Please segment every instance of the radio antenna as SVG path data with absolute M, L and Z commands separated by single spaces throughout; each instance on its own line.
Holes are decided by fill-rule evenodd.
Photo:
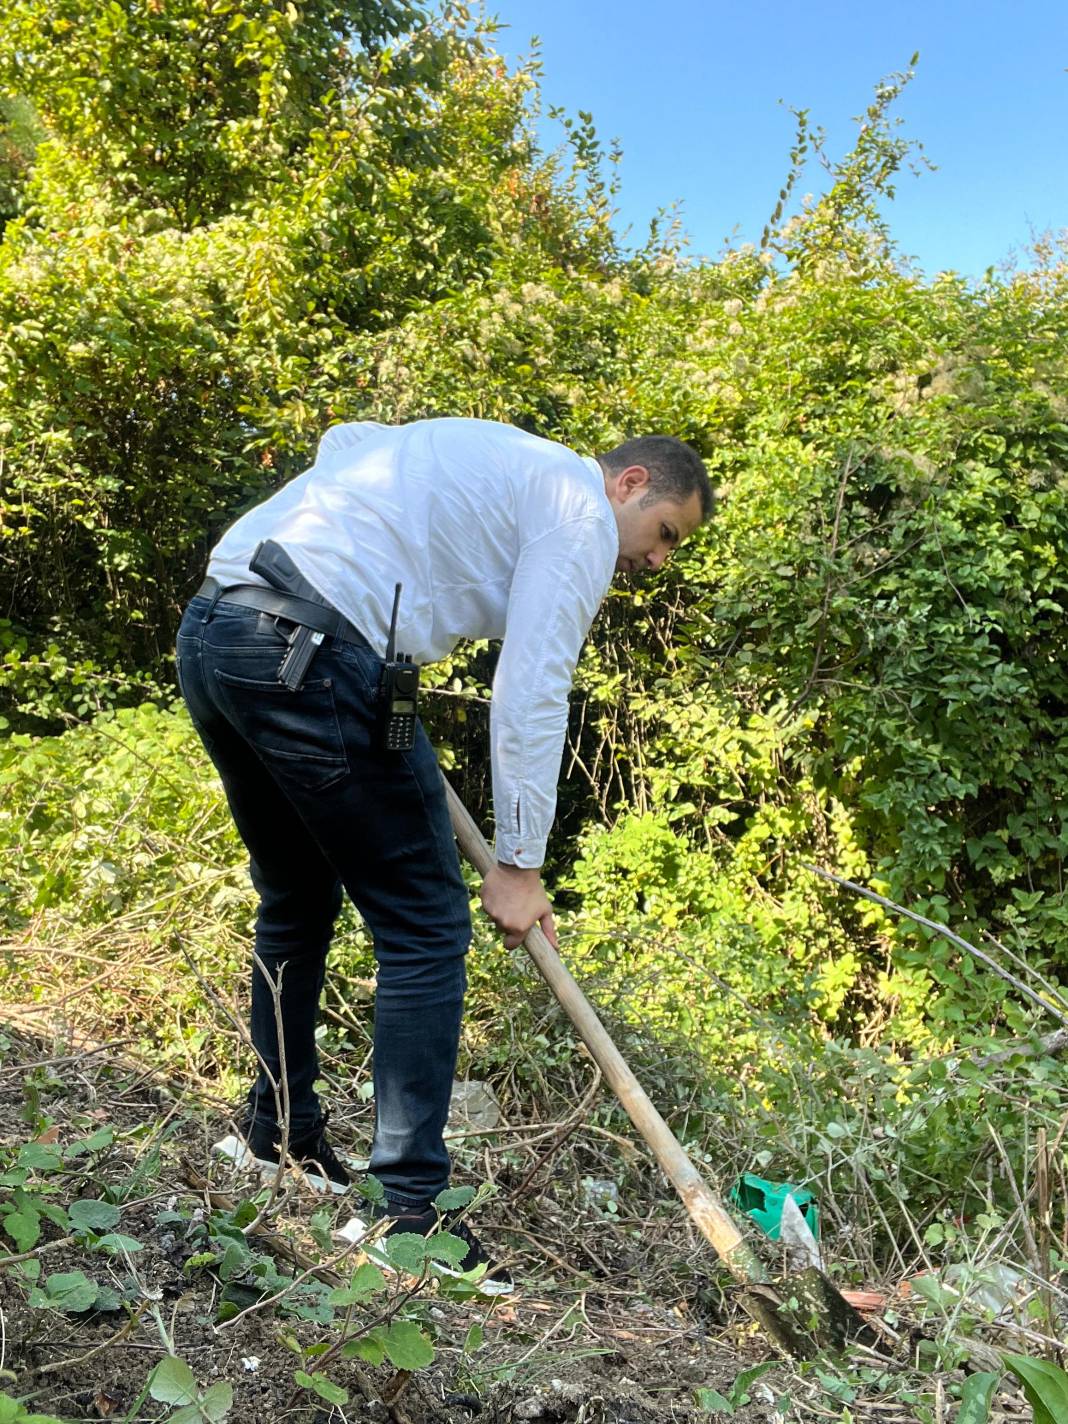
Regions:
M 386 661 L 391 662 L 395 661 L 396 643 L 396 632 L 399 604 L 402 589 L 402 585 L 399 581 L 396 585 L 386 652 Z

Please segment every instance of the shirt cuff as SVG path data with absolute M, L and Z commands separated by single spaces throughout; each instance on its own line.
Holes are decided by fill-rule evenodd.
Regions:
M 495 856 L 499 862 L 525 869 L 540 869 L 544 862 L 547 840 L 547 836 L 540 838 L 522 835 L 511 835 L 501 827 L 496 830 L 495 847 Z

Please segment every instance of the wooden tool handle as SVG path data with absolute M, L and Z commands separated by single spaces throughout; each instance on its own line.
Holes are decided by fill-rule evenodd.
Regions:
M 622 1057 L 588 1000 L 538 925 L 533 926 L 524 940 L 525 947 L 646 1143 L 679 1194 L 694 1223 L 736 1279 L 747 1284 L 766 1282 L 765 1270 L 717 1195 L 710 1189 Z M 446 780 L 446 790 L 453 827 L 461 849 L 476 870 L 485 875 L 495 863 L 489 847 L 457 794 Z

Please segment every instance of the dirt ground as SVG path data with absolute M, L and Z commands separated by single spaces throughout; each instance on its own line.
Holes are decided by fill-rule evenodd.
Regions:
M 225 1119 L 198 1095 L 176 1091 L 116 1050 L 66 1049 L 9 1024 L 0 1049 L 0 1144 L 10 1165 L 21 1145 L 36 1137 L 61 1148 L 103 1124 L 116 1130 L 115 1143 L 100 1156 L 76 1160 L 57 1178 L 55 1200 L 122 1198 L 121 1231 L 141 1244 L 137 1252 L 91 1255 L 48 1220 L 34 1251 L 46 1274 L 82 1271 L 129 1303 L 125 1307 L 72 1313 L 32 1307 L 13 1247 L 0 1263 L 3 1386 L 31 1408 L 73 1419 L 147 1420 L 168 1418 L 171 1407 L 142 1397 L 149 1373 L 164 1354 L 164 1330 L 176 1354 L 191 1367 L 201 1390 L 222 1379 L 234 1389 L 226 1424 L 320 1423 L 365 1420 L 386 1424 L 465 1424 L 471 1421 L 572 1421 L 576 1424 L 651 1424 L 732 1417 L 742 1421 L 879 1420 L 884 1424 L 949 1418 L 905 1399 L 889 1379 L 846 1407 L 818 1371 L 799 1372 L 774 1356 L 714 1276 L 694 1272 L 692 1236 L 658 1239 L 656 1224 L 585 1221 L 571 1183 L 550 1181 L 519 1210 L 500 1197 L 481 1210 L 479 1232 L 511 1266 L 519 1286 L 514 1296 L 493 1302 L 427 1299 L 426 1324 L 435 1336 L 436 1359 L 407 1377 L 390 1367 L 338 1360 L 329 1377 L 348 1392 L 348 1403 L 331 1404 L 295 1384 L 295 1370 L 315 1367 L 294 1352 L 331 1339 L 330 1326 L 255 1303 L 235 1320 L 218 1320 L 226 1288 L 216 1269 L 191 1266 L 196 1227 L 220 1201 L 248 1199 L 249 1183 L 209 1151 Z M 290 1179 L 271 1216 L 272 1238 L 254 1238 L 286 1271 L 295 1271 L 292 1256 L 322 1262 L 330 1253 L 315 1249 L 313 1215 L 324 1210 L 324 1200 Z M 775 1361 L 746 1389 L 737 1386 L 741 1373 L 766 1361 Z M 1009 1399 L 999 1419 L 1026 1418 Z M 349 1205 L 337 1199 L 327 1207 L 340 1221 Z M 710 1390 L 727 1399 L 731 1408 L 716 1409 Z M 480 1325 L 483 1341 L 474 1349 L 470 1332 Z M 203 1424 L 223 1424 L 206 1412 Z

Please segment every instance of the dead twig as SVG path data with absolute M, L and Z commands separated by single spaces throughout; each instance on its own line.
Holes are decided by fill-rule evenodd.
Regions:
M 76 1238 L 73 1234 L 47 1242 L 29 1251 L 0 1257 L 0 1267 L 4 1267 L 38 1258 L 42 1254 L 67 1246 L 75 1242 Z
M 284 1037 L 280 1003 L 282 973 L 280 969 L 277 983 L 273 980 L 259 956 L 253 951 L 253 959 L 256 970 L 262 974 L 272 996 L 280 1063 L 281 1084 L 275 1077 L 253 1043 L 250 1032 L 204 977 L 187 949 L 181 936 L 175 933 L 174 942 L 210 1000 L 222 1011 L 234 1026 L 242 1039 L 252 1050 L 259 1064 L 271 1085 L 280 1132 L 279 1158 L 267 1199 L 252 1222 L 243 1228 L 243 1234 L 247 1236 L 258 1230 L 276 1201 L 284 1174 L 288 1150 L 289 1128 L 289 1092 L 286 1068 Z
M 919 914 L 867 888 L 827 870 L 802 862 L 802 868 L 824 879 L 832 882 L 935 932 L 972 956 L 1061 1024 L 1063 1028 L 1068 1029 L 1068 1016 L 1044 999 L 1021 980 L 1000 965 L 990 956 L 970 943 L 941 923 Z
M 144 1299 L 131 1314 L 122 1327 L 104 1340 L 83 1354 L 75 1357 L 52 1361 L 35 1368 L 31 1373 L 40 1376 L 70 1369 L 87 1362 L 111 1347 L 122 1341 L 131 1333 L 138 1323 L 142 1315 L 152 1302 Z
M 592 1106 L 600 1087 L 602 1076 L 601 1068 L 595 1064 L 593 1080 L 589 1089 L 570 1120 L 565 1123 L 549 1146 L 538 1158 L 519 1184 L 510 1194 L 510 1200 L 514 1202 L 523 1196 L 532 1181 L 547 1163 L 550 1162 L 563 1145 L 577 1130 Z

